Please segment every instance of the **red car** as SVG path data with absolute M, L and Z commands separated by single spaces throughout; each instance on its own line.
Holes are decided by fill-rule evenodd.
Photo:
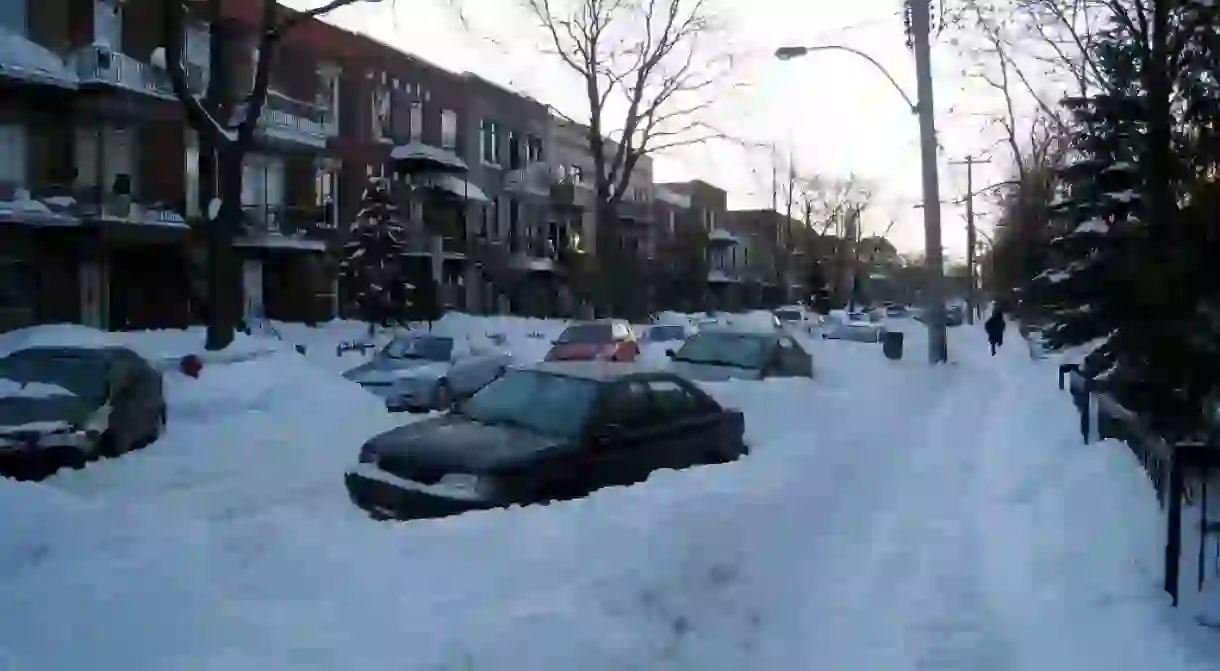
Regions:
M 628 362 L 634 361 L 641 350 L 627 321 L 621 320 L 599 320 L 593 322 L 573 323 L 561 334 L 545 357 L 546 361 L 605 361 Z

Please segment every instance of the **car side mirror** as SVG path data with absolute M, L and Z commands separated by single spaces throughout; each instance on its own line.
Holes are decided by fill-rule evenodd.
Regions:
M 665 353 L 667 357 L 671 358 L 675 355 L 675 351 L 671 348 L 665 349 Z

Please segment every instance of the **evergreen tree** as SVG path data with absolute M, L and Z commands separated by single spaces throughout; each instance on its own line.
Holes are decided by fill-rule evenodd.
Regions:
M 363 207 L 350 227 L 340 266 L 340 275 L 362 319 L 383 326 L 406 320 L 412 285 L 406 281 L 403 264 L 407 251 L 407 231 L 392 197 L 388 180 L 381 178 L 373 178 L 363 194 Z
M 1140 265 L 1139 241 L 1146 233 L 1143 188 L 1140 168 L 1143 157 L 1144 99 L 1135 62 L 1137 46 L 1120 31 L 1111 31 L 1098 43 L 1092 56 L 1108 80 L 1106 90 L 1088 97 L 1063 100 L 1074 121 L 1066 164 L 1058 171 L 1057 196 L 1051 204 L 1051 239 L 1049 253 L 1053 268 L 1035 277 L 1034 292 L 1053 322 L 1046 334 L 1049 346 L 1058 348 L 1104 339 L 1096 353 L 1101 369 L 1112 368 L 1123 349 L 1123 341 L 1138 324 L 1139 286 L 1135 271 Z

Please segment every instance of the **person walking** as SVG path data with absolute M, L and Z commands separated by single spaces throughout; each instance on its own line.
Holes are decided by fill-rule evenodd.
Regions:
M 998 348 L 1002 346 L 1004 333 L 1006 328 L 1006 322 L 1002 310 L 997 306 L 993 308 L 993 314 L 984 322 L 984 327 L 988 336 L 992 356 L 995 356 Z

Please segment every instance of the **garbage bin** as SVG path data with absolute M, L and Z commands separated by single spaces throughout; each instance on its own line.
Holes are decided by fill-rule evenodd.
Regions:
M 891 360 L 900 360 L 903 355 L 903 351 L 904 333 L 900 331 L 887 331 L 882 334 L 882 347 L 885 357 Z

